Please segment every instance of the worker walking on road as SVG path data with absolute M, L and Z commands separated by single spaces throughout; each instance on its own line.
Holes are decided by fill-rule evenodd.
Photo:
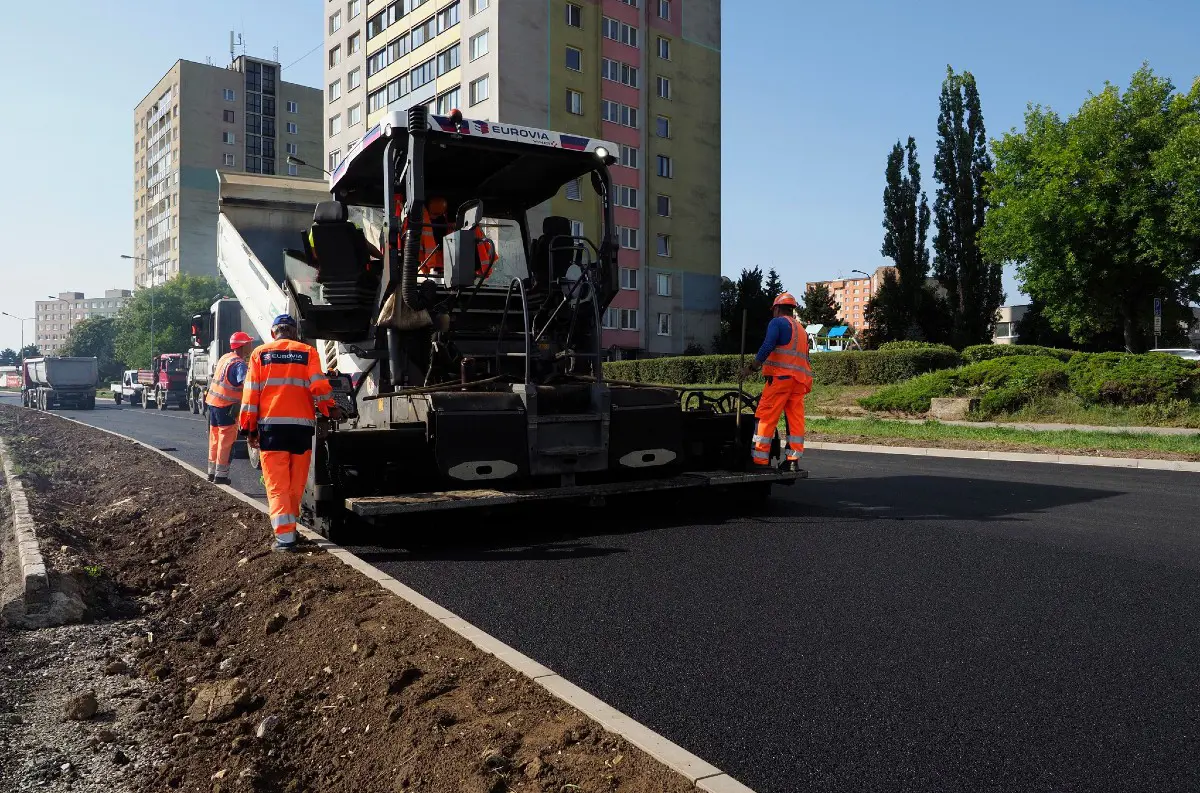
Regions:
M 768 325 L 765 340 L 748 372 L 761 364 L 765 385 L 755 415 L 758 421 L 753 440 L 752 460 L 755 465 L 769 466 L 771 443 L 777 429 L 781 413 L 786 415 L 788 431 L 786 442 L 780 443 L 784 456 L 779 470 L 797 470 L 804 451 L 804 399 L 812 387 L 808 337 L 804 326 L 794 315 L 798 303 L 793 296 L 785 292 L 774 299 L 773 318 Z
M 240 427 L 248 433 L 248 443 L 259 450 L 275 541 L 273 550 L 286 551 L 295 548 L 301 500 L 305 489 L 312 455 L 312 441 L 316 425 L 316 412 L 336 418 L 340 413 L 333 401 L 332 388 L 321 368 L 317 349 L 299 341 L 296 321 L 284 313 L 274 319 L 271 331 L 272 341 L 258 348 L 251 354 L 241 405 Z
M 247 372 L 246 361 L 250 355 L 253 339 L 246 333 L 239 331 L 231 335 L 229 342 L 231 351 L 220 358 L 214 370 L 205 400 L 208 409 L 209 431 L 208 480 L 217 484 L 230 484 L 230 463 L 233 446 L 237 436 L 238 420 L 237 414 L 242 400 L 243 385 Z

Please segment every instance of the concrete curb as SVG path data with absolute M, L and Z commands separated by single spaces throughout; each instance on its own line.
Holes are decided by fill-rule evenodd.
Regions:
M 539 663 L 466 621 L 387 574 L 307 528 L 300 525 L 300 533 L 323 550 L 439 622 L 483 652 L 492 655 L 532 680 L 554 696 L 597 722 L 605 729 L 623 738 L 652 757 L 683 776 L 698 789 L 712 793 L 755 793 L 752 789 L 700 758 L 610 706 Z M 207 480 L 207 473 L 176 458 L 169 453 L 136 439 L 63 416 L 55 417 L 134 443 L 160 455 L 202 479 Z M 214 485 L 263 514 L 269 514 L 268 507 L 228 485 Z
M 11 499 L 13 514 L 14 537 L 18 552 L 18 563 L 22 572 L 23 584 L 23 593 L 26 601 L 35 601 L 44 597 L 49 589 L 47 569 L 36 536 L 36 526 L 30 512 L 22 484 L 17 478 L 6 445 L 0 439 L 0 460 Z
M 1167 471 L 1200 472 L 1200 462 L 1123 457 L 1100 457 L 1064 454 L 1042 453 L 1027 453 L 967 450 L 935 447 L 913 447 L 823 442 L 807 442 L 804 448 L 822 450 L 947 458 L 1039 463 L 1051 463 L 1067 465 Z

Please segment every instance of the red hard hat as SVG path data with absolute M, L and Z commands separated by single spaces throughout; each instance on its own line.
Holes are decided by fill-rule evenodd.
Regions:
M 231 349 L 235 350 L 245 345 L 253 342 L 253 338 L 244 332 L 238 331 L 231 335 L 229 342 Z
M 783 292 L 773 301 L 773 306 L 787 305 L 788 306 L 799 306 L 796 300 L 789 292 Z

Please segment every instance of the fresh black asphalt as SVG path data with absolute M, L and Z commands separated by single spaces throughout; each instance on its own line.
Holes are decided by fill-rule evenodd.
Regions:
M 464 514 L 360 540 L 352 551 L 762 793 L 813 791 L 1192 791 L 1200 789 L 1200 524 L 1196 474 L 813 451 L 806 463 L 813 478 L 777 494 L 762 515 L 726 518 L 709 502 L 663 500 L 666 519 L 608 509 L 574 513 L 549 506 L 490 525 Z M 194 463 L 204 461 L 203 426 L 176 423 L 190 414 L 143 417 L 112 408 L 69 415 L 164 446 Z M 403 550 L 402 530 L 450 538 L 418 551 Z M 256 473 L 239 460 L 241 483 L 261 495 Z

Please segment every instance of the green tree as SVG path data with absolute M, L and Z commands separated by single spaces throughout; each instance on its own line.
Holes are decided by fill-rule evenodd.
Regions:
M 987 150 L 986 134 L 976 80 L 970 72 L 957 75 L 949 65 L 941 91 L 934 179 L 938 184 L 934 207 L 937 229 L 933 242 L 935 276 L 948 293 L 952 327 L 952 340 L 959 347 L 990 342 L 996 311 L 1004 301 L 1001 260 L 986 257 L 979 246 L 979 235 L 984 226 L 988 207 L 984 183 L 993 166 Z
M 735 353 L 740 351 L 742 334 L 742 317 L 745 310 L 747 347 L 757 346 L 765 334 L 766 327 L 771 317 L 771 301 L 764 286 L 764 275 L 759 267 L 743 269 L 737 283 L 723 278 L 721 304 L 721 331 L 714 341 L 715 351 L 722 353 Z
M 114 345 L 114 358 L 131 367 L 144 368 L 149 366 L 151 354 L 150 325 L 153 314 L 154 342 L 154 354 L 185 351 L 190 345 L 190 328 L 192 315 L 207 311 L 218 295 L 228 293 L 228 288 L 221 279 L 202 276 L 181 275 L 157 286 L 137 291 L 129 302 L 123 307 L 116 320 L 116 337 Z
M 927 238 L 931 217 L 926 196 L 921 188 L 920 170 L 915 139 L 910 136 L 903 148 L 898 140 L 888 157 L 884 195 L 884 236 L 881 253 L 894 261 L 898 275 L 900 306 L 904 310 L 910 323 L 915 322 L 919 302 L 928 276 L 930 263 Z
M 19 352 L 11 348 L 5 348 L 0 353 L 0 365 L 7 366 L 17 365 L 20 359 Z
M 63 352 L 64 356 L 94 357 L 98 359 L 99 375 L 102 381 L 120 379 L 125 366 L 115 355 L 115 345 L 117 334 L 117 321 L 110 317 L 93 317 L 76 324 L 67 339 Z
M 905 339 L 910 327 L 915 326 L 913 308 L 908 305 L 901 283 L 893 270 L 889 269 L 885 273 L 881 284 L 871 298 L 865 310 L 864 317 L 869 327 L 866 333 L 865 342 L 870 347 L 876 347 L 885 342 Z
M 40 357 L 42 354 L 39 348 L 34 344 L 28 344 L 19 351 L 19 359 L 23 359 L 35 357 Z
M 782 281 L 776 270 L 772 267 L 768 271 L 764 288 L 767 298 L 772 301 L 785 291 Z
M 1163 299 L 1163 343 L 1177 343 L 1194 320 L 1189 304 L 1200 301 L 1200 158 L 1200 80 L 1185 94 L 1177 94 L 1170 80 L 1158 77 L 1143 63 L 1124 92 L 1110 83 L 1087 99 L 1075 114 L 1064 120 L 1052 110 L 1033 105 L 1026 111 L 1024 131 L 1013 131 L 992 144 L 998 166 L 988 181 L 992 205 L 982 241 L 990 256 L 1016 262 L 1024 291 L 1041 304 L 1041 312 L 1053 328 L 1067 331 L 1078 344 L 1118 331 L 1121 345 L 1134 352 L 1145 350 L 1152 339 L 1153 300 Z
M 803 306 L 799 309 L 798 318 L 807 325 L 819 324 L 829 326 L 836 326 L 840 324 L 837 305 L 826 283 L 817 283 L 808 286 L 803 297 Z

